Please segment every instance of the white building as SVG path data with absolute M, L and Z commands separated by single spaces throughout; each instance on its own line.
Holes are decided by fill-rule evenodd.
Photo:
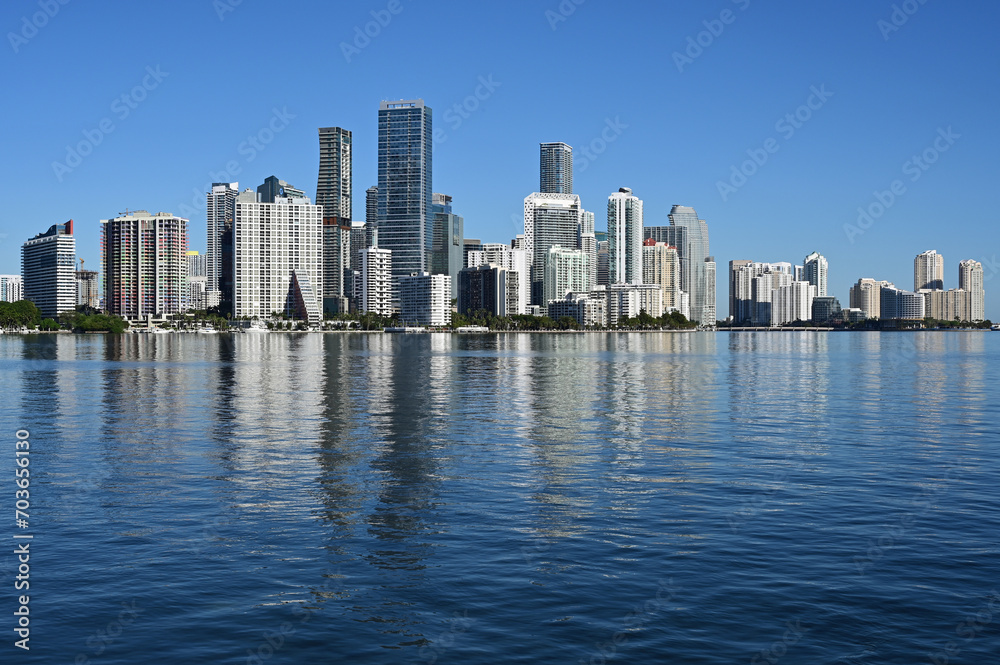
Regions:
M 356 298 L 360 311 L 376 313 L 381 316 L 388 317 L 392 315 L 392 252 L 388 249 L 376 247 L 372 247 L 360 251 L 361 259 L 361 266 L 359 277 L 355 279 L 356 291 Z
M 43 317 L 54 318 L 61 312 L 74 310 L 76 305 L 75 248 L 75 238 L 73 234 L 73 220 L 64 223 L 53 225 L 45 232 L 37 235 L 22 245 L 23 298 L 32 301 L 39 309 Z
M 235 202 L 239 191 L 237 182 L 231 183 L 213 183 L 211 190 L 206 194 L 206 204 L 207 248 L 206 263 L 207 289 L 216 293 L 215 299 L 221 298 L 223 264 L 222 257 L 222 243 L 224 234 L 231 233 L 235 215 Z
M 420 274 L 416 273 L 399 278 L 400 290 L 400 318 L 404 324 L 416 323 L 431 326 L 448 326 L 451 321 L 451 276 L 447 274 L 430 274 L 425 272 Z
M 632 194 L 632 189 L 622 187 L 618 192 L 611 195 L 608 202 L 609 280 L 611 284 L 623 283 L 628 284 L 642 283 L 643 277 L 643 202 Z
M 274 203 L 258 203 L 258 195 L 247 189 L 236 198 L 233 234 L 234 256 L 234 317 L 268 318 L 275 313 L 288 315 L 315 324 L 322 320 L 323 266 L 322 206 L 312 205 L 307 197 L 288 198 L 276 197 Z
M 972 260 L 960 261 L 959 268 L 959 288 L 969 292 L 970 296 L 969 313 L 969 320 L 976 322 L 985 320 L 985 299 L 983 266 L 980 262 Z
M 827 259 L 817 252 L 813 252 L 805 258 L 802 268 L 802 275 L 801 280 L 816 286 L 817 290 L 816 297 L 827 297 L 828 268 L 828 263 Z
M 817 296 L 818 287 L 806 281 L 791 281 L 771 291 L 771 326 L 778 326 L 800 321 L 810 321 L 812 316 L 812 307 L 813 301 Z
M 581 327 L 606 327 L 607 316 L 606 312 L 607 302 L 606 293 L 602 290 L 596 298 L 591 294 L 568 294 L 564 299 L 551 301 L 548 306 L 548 316 L 556 321 L 565 316 L 575 319 Z
M 577 247 L 584 212 L 578 195 L 553 193 L 533 193 L 524 199 L 524 246 L 529 264 L 531 287 L 531 304 L 544 306 L 544 292 L 543 285 L 546 261 L 549 249 L 554 246 L 558 246 L 569 249 Z
M 23 300 L 23 293 L 24 289 L 23 280 L 20 275 L 0 275 L 0 301 L 11 302 L 15 302 Z
M 606 290 L 607 298 L 607 320 L 609 326 L 616 326 L 624 319 L 636 317 L 643 311 L 655 318 L 662 316 L 663 312 L 661 287 L 654 284 L 614 284 L 608 286 Z
M 187 299 L 188 310 L 203 311 L 207 310 L 210 306 L 208 302 L 207 276 L 188 276 L 188 301 Z
M 914 262 L 914 291 L 926 290 L 942 290 L 944 286 L 944 258 L 934 250 L 928 250 L 916 256 Z
M 479 249 L 469 251 L 466 267 L 477 267 L 491 264 L 504 269 L 509 273 L 517 272 L 517 279 L 518 293 L 516 310 L 509 311 L 509 315 L 518 314 L 526 314 L 530 299 L 530 286 L 528 256 L 526 250 L 513 248 L 501 243 L 487 243 L 480 245 Z
M 543 299 L 545 307 L 551 300 L 561 300 L 570 292 L 588 292 L 590 288 L 590 279 L 589 258 L 586 253 L 580 250 L 566 248 L 558 246 L 552 246 L 547 253 L 543 284 Z

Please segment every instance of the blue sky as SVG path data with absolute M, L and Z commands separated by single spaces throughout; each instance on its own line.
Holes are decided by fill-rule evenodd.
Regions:
M 575 174 L 576 191 L 605 229 L 607 195 L 626 185 L 645 201 L 645 224 L 666 224 L 671 204 L 692 205 L 709 224 L 712 252 L 719 263 L 719 315 L 727 315 L 726 266 L 731 259 L 798 262 L 815 249 L 830 260 L 830 290 L 847 306 L 848 287 L 861 276 L 887 279 L 912 289 L 912 260 L 921 250 L 936 249 L 945 256 L 945 288 L 957 287 L 958 261 L 969 258 L 984 261 L 988 316 L 1000 320 L 1000 238 L 996 212 L 1000 51 L 995 35 L 1000 6 L 987 0 L 886 2 L 851 0 L 831 3 L 724 0 L 673 2 L 527 1 L 487 3 L 405 0 L 334 3 L 306 0 L 180 0 L 153 2 L 58 0 L 7 0 L 0 9 L 4 133 L 0 177 L 11 186 L 0 219 L 0 273 L 18 273 L 20 243 L 51 225 L 75 219 L 79 256 L 96 268 L 99 256 L 99 221 L 131 208 L 173 212 L 191 218 L 191 249 L 205 250 L 204 191 L 213 180 L 233 180 L 254 188 L 273 173 L 315 196 L 319 126 L 340 126 L 354 131 L 354 219 L 364 219 L 364 190 L 376 182 L 377 107 L 381 99 L 423 98 L 435 113 L 434 191 L 451 194 L 468 236 L 503 243 L 522 230 L 522 199 L 538 187 L 538 142 L 566 141 L 583 157 Z M 872 214 L 859 223 L 859 206 Z

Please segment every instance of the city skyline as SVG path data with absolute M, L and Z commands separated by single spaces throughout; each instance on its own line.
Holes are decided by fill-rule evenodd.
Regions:
M 642 194 L 647 225 L 664 225 L 674 202 L 693 206 L 712 226 L 712 253 L 724 267 L 731 259 L 797 260 L 806 249 L 817 249 L 830 260 L 829 292 L 842 300 L 860 275 L 872 275 L 908 287 L 913 256 L 932 245 L 945 255 L 983 262 L 988 314 L 1000 304 L 989 197 L 994 130 L 989 115 L 997 93 L 978 84 L 968 54 L 992 47 L 984 26 L 998 9 L 984 2 L 951 10 L 925 4 L 904 26 L 886 33 L 878 27 L 892 9 L 848 1 L 834 8 L 782 10 L 754 3 L 733 3 L 734 21 L 694 58 L 686 50 L 719 14 L 701 7 L 666 8 L 640 2 L 626 5 L 648 19 L 627 32 L 659 30 L 656 40 L 637 37 L 617 52 L 599 43 L 552 83 L 553 95 L 526 106 L 520 102 L 537 77 L 530 63 L 554 55 L 603 27 L 626 31 L 611 18 L 612 9 L 589 4 L 553 22 L 546 3 L 524 3 L 507 12 L 492 7 L 485 16 L 496 32 L 484 41 L 463 33 L 471 19 L 406 6 L 371 44 L 347 60 L 336 48 L 372 19 L 367 9 L 349 11 L 332 48 L 315 65 L 336 80 L 337 97 L 263 49 L 258 53 L 241 44 L 239 35 L 259 23 L 261 15 L 245 3 L 220 16 L 206 4 L 181 2 L 143 17 L 153 34 L 192 33 L 206 35 L 188 54 L 107 65 L 84 47 L 136 21 L 137 8 L 82 16 L 70 4 L 33 38 L 6 51 L 11 65 L 24 73 L 26 90 L 8 116 L 22 130 L 9 138 L 9 151 L 20 159 L 3 167 L 44 201 L 12 202 L 0 224 L 9 241 L 0 245 L 0 271 L 15 273 L 21 239 L 72 217 L 77 222 L 78 256 L 97 266 L 99 222 L 129 207 L 168 212 L 190 220 L 191 247 L 205 251 L 205 193 L 213 182 L 259 183 L 273 172 L 306 189 L 317 181 L 316 128 L 336 125 L 354 132 L 353 220 L 363 220 L 362 193 L 377 181 L 377 124 L 371 111 L 378 100 L 423 97 L 436 111 L 434 189 L 452 196 L 470 237 L 503 242 L 514 236 L 523 198 L 538 186 L 538 144 L 555 140 L 574 146 L 574 191 L 592 211 L 623 182 Z M 203 75 L 224 61 L 281 73 L 289 83 L 263 93 L 238 90 Z M 629 104 L 599 94 L 602 84 L 626 68 L 656 85 L 643 86 Z M 468 56 L 455 67 L 451 50 L 418 39 L 431 26 L 456 33 Z M 788 28 L 790 39 L 748 56 L 746 47 L 762 29 Z M 496 59 L 496 45 L 514 38 L 531 39 L 530 52 L 512 59 Z M 931 232 L 958 202 L 963 212 L 961 232 L 944 237 Z M 30 5 L 10 4 L 0 12 L 0 23 L 15 33 Z M 964 30 L 961 48 L 944 49 L 938 31 Z M 306 25 L 291 54 L 314 61 Z M 204 103 L 178 111 L 173 98 L 200 98 Z M 97 76 L 87 87 L 76 83 L 81 69 Z M 399 57 L 419 44 L 422 51 L 414 63 Z M 568 92 L 585 96 L 587 104 L 565 104 Z M 821 27 L 824 38 L 813 45 L 804 38 Z M 723 201 L 719 181 L 737 189 Z M 682 97 L 699 102 L 691 106 L 663 102 Z M 928 84 L 946 93 L 926 100 Z M 62 90 L 74 96 L 74 105 L 61 103 Z M 226 112 L 210 111 L 224 95 Z M 725 110 L 739 98 L 740 115 Z M 949 268 L 945 288 L 957 286 Z M 318 19 L 331 10 L 313 6 Z M 115 181 L 113 197 L 102 183 Z M 644 47 L 657 57 L 641 58 Z M 607 223 L 599 211 L 598 231 Z

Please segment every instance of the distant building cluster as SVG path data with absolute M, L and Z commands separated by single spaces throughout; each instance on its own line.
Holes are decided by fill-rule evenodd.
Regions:
M 319 164 L 315 204 L 304 191 L 275 176 L 241 192 L 238 183 L 214 183 L 206 194 L 207 253 L 189 249 L 189 220 L 165 212 L 129 211 L 101 221 L 101 270 L 77 269 L 72 221 L 54 226 L 23 244 L 21 275 L 0 275 L 0 299 L 30 299 L 49 317 L 82 305 L 134 320 L 160 320 L 183 312 L 210 310 L 235 318 L 290 317 L 313 325 L 338 314 L 363 311 L 385 317 L 397 314 L 403 324 L 448 325 L 454 312 L 464 315 L 572 317 L 580 326 L 611 326 L 644 313 L 655 318 L 675 312 L 709 327 L 716 325 L 716 262 L 710 251 L 708 225 L 691 206 L 673 205 L 666 226 L 645 226 L 644 201 L 624 186 L 607 198 L 607 231 L 595 231 L 595 216 L 573 191 L 573 147 L 563 142 L 540 143 L 539 190 L 523 198 L 524 228 L 510 242 L 490 243 L 464 237 L 464 219 L 454 211 L 452 196 L 433 191 L 433 113 L 422 99 L 381 102 L 378 109 L 378 179 L 365 193 L 365 220 L 352 221 L 353 157 L 352 131 L 338 127 L 319 127 Z M 914 292 L 901 291 L 888 283 L 865 278 L 852 287 L 848 309 L 827 292 L 828 261 L 814 251 L 799 265 L 736 260 L 729 267 L 729 321 L 734 325 L 773 327 L 806 322 L 825 324 L 866 320 L 935 318 L 977 321 L 984 319 L 983 266 L 971 260 L 960 263 L 959 289 L 944 290 L 943 257 L 929 250 L 916 258 Z

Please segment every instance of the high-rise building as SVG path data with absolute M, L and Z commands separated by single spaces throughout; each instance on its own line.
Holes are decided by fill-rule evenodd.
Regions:
M 687 295 L 690 304 L 689 282 L 691 274 L 689 258 L 690 248 L 688 244 L 688 229 L 684 226 L 648 226 L 643 228 L 643 237 L 644 241 L 648 239 L 665 243 L 676 248 L 680 265 L 681 280 L 680 285 L 681 292 Z
M 494 316 L 503 317 L 512 314 L 509 308 L 516 296 L 518 290 L 516 282 L 518 277 L 516 273 L 512 274 L 499 266 L 486 264 L 480 266 L 464 268 L 460 273 L 457 308 L 460 314 L 469 315 L 484 310 Z
M 502 268 L 510 273 L 517 273 L 517 297 L 516 304 L 508 309 L 508 314 L 526 314 L 530 299 L 530 285 L 528 281 L 528 263 L 527 254 L 524 249 L 515 249 L 501 243 L 488 243 L 480 245 L 477 250 L 470 250 L 467 263 L 469 267 L 476 267 L 491 264 Z M 508 277 L 509 282 L 512 277 Z
M 771 311 L 770 326 L 777 326 L 785 325 L 790 323 L 810 321 L 812 316 L 813 302 L 816 296 L 817 286 L 805 281 L 794 281 L 790 279 L 778 287 L 777 283 L 786 281 L 782 279 L 776 282 L 770 298 Z M 768 275 L 773 279 L 773 275 Z
M 893 286 L 886 282 L 879 282 L 872 278 L 861 278 L 850 290 L 850 298 L 849 303 L 850 307 L 862 310 L 866 319 L 878 319 L 881 315 L 881 289 L 883 285 Z
M 264 202 L 250 189 L 238 195 L 236 202 L 233 245 L 235 273 L 233 296 L 233 314 L 237 317 L 266 318 L 276 313 L 291 316 L 317 325 L 321 320 L 323 308 L 323 240 L 322 207 L 311 203 L 308 197 L 277 197 L 271 202 Z
M 687 242 L 682 259 L 682 290 L 689 292 L 691 303 L 691 318 L 708 325 L 714 325 L 715 305 L 716 293 L 709 291 L 706 259 L 709 257 L 709 235 L 707 223 L 699 218 L 693 207 L 674 205 L 669 216 L 671 226 L 687 228 Z M 688 273 L 686 279 L 683 274 L 686 269 Z
M 812 305 L 812 321 L 815 323 L 828 324 L 841 317 L 842 308 L 838 299 L 832 296 L 814 297 Z
M 534 193 L 525 198 L 524 205 L 525 235 L 525 248 L 530 261 L 531 283 L 531 304 L 544 306 L 543 284 L 545 272 L 545 264 L 550 247 L 557 246 L 568 249 L 577 247 L 579 231 L 582 218 L 582 209 L 579 196 L 575 195 L 550 193 Z
M 729 285 L 730 289 L 730 315 L 734 324 L 739 325 L 770 326 L 775 316 L 773 309 L 774 290 L 789 286 L 794 282 L 793 266 L 788 263 L 764 263 L 741 260 L 730 261 Z M 805 310 L 800 301 L 798 305 L 788 304 L 788 310 L 798 307 L 800 312 Z M 783 310 L 778 316 L 778 320 L 784 320 L 787 315 Z M 788 298 L 798 298 L 802 293 L 792 293 Z M 714 270 L 709 267 L 706 271 L 707 276 L 713 274 Z M 714 265 L 714 261 L 706 261 L 705 263 Z
M 642 283 L 643 274 L 643 202 L 632 194 L 632 189 L 622 187 L 618 192 L 611 195 L 608 200 L 609 277 L 610 283 Z
M 609 262 L 609 244 L 607 240 L 597 240 L 597 259 L 596 286 L 605 286 L 609 285 Z
M 238 194 L 238 183 L 213 183 L 211 191 L 207 193 L 206 219 L 207 223 L 207 247 L 206 264 L 207 288 L 210 293 L 214 292 L 217 299 L 224 290 L 231 292 L 232 284 L 232 226 L 235 216 L 235 201 Z
M 378 115 L 378 246 L 392 251 L 392 269 L 394 278 L 427 271 L 429 257 L 433 247 L 432 137 L 433 133 L 432 112 L 422 99 L 397 101 L 381 101 Z
M 361 255 L 361 269 L 355 285 L 356 300 L 360 311 L 373 313 L 386 317 L 391 316 L 393 310 L 391 289 L 392 271 L 392 251 L 378 246 L 358 251 Z
M 368 244 L 367 223 L 359 221 L 352 221 L 351 226 L 351 237 L 350 241 L 351 251 L 351 256 L 350 269 L 353 271 L 359 271 L 361 262 L 360 250 L 367 249 L 370 245 Z
M 378 221 L 378 186 L 371 186 L 366 191 L 366 215 L 365 222 L 366 224 L 377 225 Z
M 169 213 L 161 212 L 154 214 L 140 209 L 112 219 L 101 220 L 101 258 L 104 275 L 105 311 L 130 320 L 138 320 L 150 317 L 160 319 L 186 311 L 188 294 L 188 220 Z
M 919 291 L 924 289 L 933 290 L 944 290 L 944 258 L 934 250 L 928 250 L 916 256 L 914 263 L 914 291 Z
M 717 265 L 714 256 L 707 256 L 704 262 L 704 266 L 706 297 L 703 308 L 703 318 L 701 321 L 702 325 L 711 326 L 713 327 L 717 325 L 717 311 L 716 304 L 717 282 Z
M 813 252 L 806 257 L 802 269 L 802 281 L 806 281 L 817 287 L 817 297 L 827 297 L 828 269 L 828 260 L 817 252 Z
M 569 145 L 560 142 L 540 143 L 540 192 L 544 193 L 573 195 L 573 158 L 572 149 Z
M 750 308 L 749 304 L 752 300 L 752 293 L 751 280 L 753 276 L 751 268 L 753 262 L 748 260 L 732 260 L 729 264 L 729 316 L 732 322 L 736 324 L 745 323 L 750 317 Z
M 101 300 L 99 273 L 98 271 L 81 270 L 76 271 L 77 293 L 76 305 L 83 305 L 95 309 L 99 309 Z
M 264 183 L 257 187 L 257 193 L 258 201 L 262 203 L 275 203 L 278 198 L 291 199 L 297 199 L 308 198 L 306 193 L 273 175 L 265 179 Z
M 414 323 L 431 326 L 448 326 L 451 321 L 451 277 L 446 274 L 430 274 L 426 273 L 400 277 L 400 317 L 404 324 Z
M 203 276 L 207 278 L 207 256 L 201 254 L 196 250 L 187 251 L 188 277 L 198 277 Z
M 885 287 L 880 290 L 881 301 L 880 306 L 882 320 L 921 320 L 926 316 L 926 302 L 923 294 L 905 291 L 889 287 Z
M 660 286 L 663 293 L 662 297 L 663 311 L 681 311 L 680 264 L 678 253 L 676 248 L 665 243 L 648 238 L 643 242 L 643 271 L 642 282 L 646 284 L 654 284 Z
M 589 291 L 589 257 L 581 250 L 566 248 L 555 245 L 550 247 L 546 259 L 543 286 L 543 305 L 547 306 L 550 301 L 563 299 L 568 293 L 584 293 Z
M 210 307 L 207 295 L 207 278 L 204 276 L 188 276 L 188 296 L 187 300 L 188 310 L 201 311 L 205 311 Z
M 605 327 L 607 323 L 607 293 L 599 292 L 597 297 L 591 294 L 569 294 L 562 300 L 550 301 L 547 308 L 548 316 L 555 321 L 567 316 L 575 319 L 581 327 Z
M 980 261 L 966 260 L 959 263 L 959 288 L 966 291 L 970 294 L 969 321 L 977 322 L 985 320 L 985 299 L 983 266 Z
M 964 289 L 951 289 L 949 290 L 924 290 L 919 293 L 924 298 L 925 308 L 925 316 L 940 320 L 955 321 L 973 321 L 971 313 L 972 307 L 972 294 Z
M 433 215 L 433 247 L 429 264 L 431 274 L 450 275 L 452 286 L 452 293 L 457 293 L 458 285 L 458 274 L 465 265 L 464 238 L 464 218 L 453 213 L 451 196 L 435 193 L 433 197 L 432 211 Z
M 318 129 L 320 154 L 316 204 L 323 206 L 323 219 L 335 219 L 337 224 L 349 226 L 352 216 L 352 132 L 338 127 L 327 127 Z
M 24 299 L 24 285 L 22 275 L 0 275 L 0 301 L 9 302 L 16 302 Z
M 73 219 L 63 224 L 52 225 L 46 232 L 37 235 L 23 244 L 21 255 L 23 286 L 23 299 L 32 301 L 39 309 L 43 317 L 54 318 L 64 311 L 74 311 L 76 304 L 75 251 L 75 238 L 73 234 Z
M 320 154 L 316 204 L 323 207 L 323 313 L 329 315 L 348 311 L 348 299 L 350 288 L 347 278 L 351 269 L 352 249 L 352 133 L 337 126 L 318 129 Z

